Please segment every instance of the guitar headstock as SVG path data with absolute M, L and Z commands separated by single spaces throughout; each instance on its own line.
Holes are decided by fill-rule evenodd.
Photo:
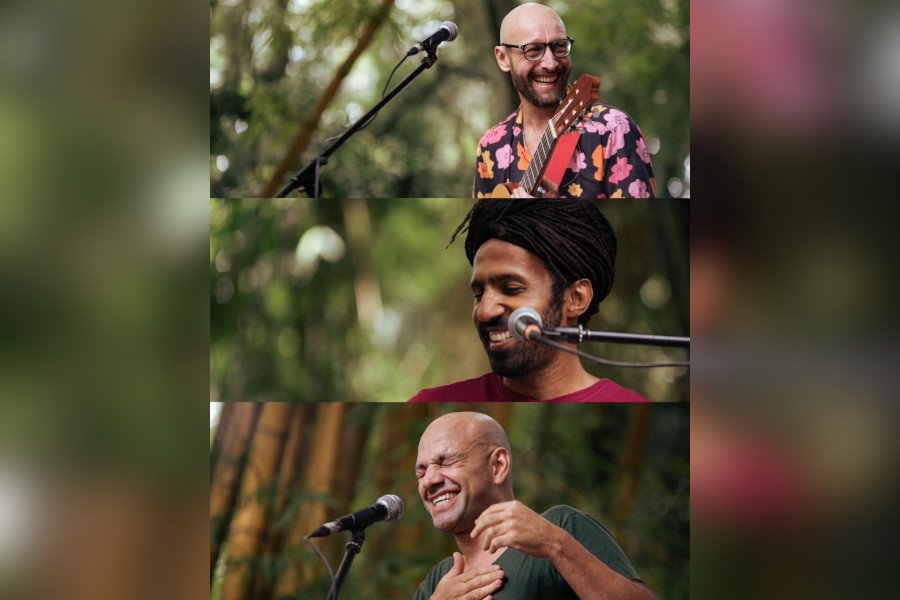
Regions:
M 582 74 L 568 93 L 552 118 L 551 123 L 556 135 L 560 135 L 572 126 L 583 112 L 597 101 L 599 90 L 599 78 L 586 74 Z

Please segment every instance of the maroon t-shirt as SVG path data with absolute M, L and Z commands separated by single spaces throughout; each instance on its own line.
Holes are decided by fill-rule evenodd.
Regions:
M 501 377 L 491 372 L 477 378 L 463 381 L 439 387 L 422 390 L 412 397 L 408 402 L 536 402 L 533 398 L 522 395 L 506 387 L 503 383 Z M 607 379 L 602 379 L 593 385 L 583 390 L 545 401 L 548 402 L 650 402 L 638 394 L 622 387 Z

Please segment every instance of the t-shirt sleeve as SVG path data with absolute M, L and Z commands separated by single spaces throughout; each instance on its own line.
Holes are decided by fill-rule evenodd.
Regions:
M 567 531 L 589 551 L 604 563 L 615 571 L 629 579 L 643 583 L 636 571 L 610 532 L 594 518 L 577 510 L 566 507 L 555 507 L 546 512 L 544 516 Z

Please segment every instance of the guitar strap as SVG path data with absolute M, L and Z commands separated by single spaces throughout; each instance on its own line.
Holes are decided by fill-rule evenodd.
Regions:
M 559 186 L 565 172 L 573 155 L 581 134 L 579 131 L 574 131 L 561 136 L 558 141 L 545 172 L 545 176 Z M 561 194 L 566 193 L 562 190 L 559 190 Z

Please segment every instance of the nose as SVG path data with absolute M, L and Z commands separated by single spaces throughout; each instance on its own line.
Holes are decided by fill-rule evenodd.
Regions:
M 505 308 L 494 293 L 486 290 L 483 294 L 480 300 L 476 305 L 474 311 L 475 323 L 487 323 L 501 316 L 505 313 Z
M 555 71 L 558 64 L 558 60 L 553 53 L 551 47 L 547 46 L 545 49 L 543 57 L 538 61 L 538 66 L 548 71 Z
M 437 467 L 433 465 L 429 465 L 425 470 L 425 474 L 421 477 L 420 482 L 422 489 L 423 496 L 434 486 L 438 485 L 443 482 L 443 477 Z

